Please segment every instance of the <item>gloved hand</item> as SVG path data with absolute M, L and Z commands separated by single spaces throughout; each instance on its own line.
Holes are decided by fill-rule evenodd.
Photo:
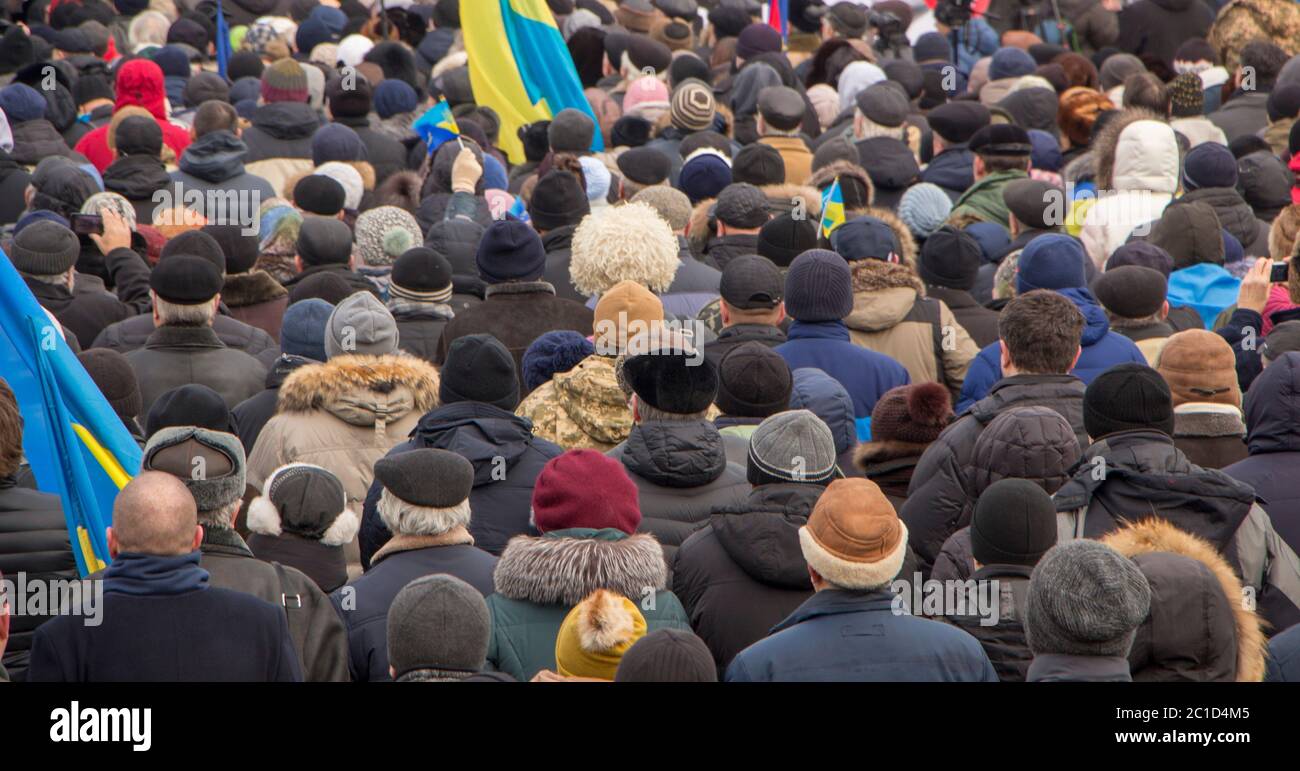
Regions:
M 479 180 L 482 176 L 483 169 L 472 150 L 466 147 L 462 149 L 455 159 L 452 170 L 452 191 L 473 194 Z

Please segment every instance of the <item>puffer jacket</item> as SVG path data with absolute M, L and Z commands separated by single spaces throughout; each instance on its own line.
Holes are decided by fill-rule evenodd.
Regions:
M 1294 550 L 1300 550 L 1300 490 L 1292 481 L 1291 474 L 1300 462 L 1300 352 L 1288 352 L 1270 364 L 1251 385 L 1245 396 L 1246 440 L 1249 456 L 1222 469 L 1231 477 L 1252 486 L 1282 539 Z
M 1102 541 L 1133 561 L 1151 584 L 1151 612 L 1138 629 L 1128 656 L 1134 682 L 1260 682 L 1265 676 L 1266 640 L 1258 614 L 1244 599 L 1242 583 L 1227 561 L 1206 541 L 1188 533 L 1161 519 L 1146 519 L 1105 536 Z
M 306 103 L 279 102 L 259 106 L 252 116 L 252 125 L 243 131 L 242 138 L 247 148 L 244 162 L 246 171 L 267 181 L 277 196 L 285 197 L 293 192 L 285 188 L 289 180 L 311 172 L 314 167 L 311 149 L 311 138 L 321 123 L 318 114 Z
M 347 628 L 350 674 L 354 682 L 379 682 L 391 680 L 389 669 L 387 627 L 388 612 L 396 596 L 407 584 L 423 576 L 438 574 L 450 575 L 468 583 L 486 597 L 493 592 L 492 574 L 498 559 L 475 546 L 467 530 L 460 526 L 438 535 L 398 535 L 377 552 L 368 571 L 331 594 L 330 600 Z
M 998 415 L 1016 406 L 1048 406 L 1067 420 L 1082 444 L 1088 442 L 1082 419 L 1084 383 L 1072 375 L 1016 375 L 999 380 L 985 397 L 961 413 L 925 451 L 913 474 L 907 499 L 899 513 L 909 530 L 909 540 L 927 575 L 946 539 L 956 530 L 970 499 L 976 444 L 981 435 Z
M 1107 369 L 1118 364 L 1131 362 L 1147 365 L 1146 357 L 1132 340 L 1110 329 L 1106 314 L 1089 289 L 1062 289 L 1058 293 L 1071 300 L 1084 316 L 1085 325 L 1081 338 L 1082 351 L 1071 373 L 1087 384 Z M 991 386 L 1001 378 L 1001 364 L 999 344 L 995 343 L 982 349 L 970 365 L 956 408 L 959 412 L 982 398 Z
M 470 461 L 476 472 L 469 500 L 472 513 L 469 529 L 478 547 L 493 554 L 500 554 L 514 535 L 535 533 L 531 523 L 531 495 L 536 478 L 548 460 L 563 453 L 561 448 L 533 434 L 531 423 L 496 406 L 478 402 L 457 402 L 439 407 L 420 418 L 408 441 L 395 447 L 389 454 L 396 454 L 410 449 L 433 448 L 455 452 Z M 372 484 L 366 499 L 359 538 L 363 565 L 369 565 L 372 556 L 392 535 L 378 515 L 377 508 L 381 487 L 377 482 Z M 500 478 L 503 464 L 505 478 Z
M 1187 460 L 1169 436 L 1158 431 L 1138 429 L 1116 433 L 1097 440 L 1085 452 L 1072 478 L 1055 495 L 1061 538 L 1097 538 L 1121 528 L 1123 516 L 1130 521 L 1159 517 L 1192 534 L 1205 539 L 1232 564 L 1253 596 L 1259 613 L 1272 629 L 1283 629 L 1300 621 L 1300 558 L 1277 534 L 1266 511 L 1257 504 L 1253 488 L 1217 470 L 1199 468 Z M 1094 474 L 1094 467 L 1104 464 L 1105 475 Z
M 373 465 L 413 430 L 423 414 L 437 404 L 438 374 L 430 364 L 406 355 L 343 355 L 322 363 L 300 367 L 291 373 L 280 388 L 277 414 L 265 425 L 248 460 L 248 484 L 259 490 L 272 471 L 289 462 L 309 462 L 327 468 L 338 477 L 352 505 L 362 503 L 373 479 Z
M 652 533 L 664 549 L 670 567 L 677 547 L 706 521 L 714 510 L 741 503 L 750 490 L 745 469 L 727 461 L 723 439 L 712 423 L 706 420 L 639 423 L 633 427 L 627 440 L 606 454 L 621 462 L 638 489 L 642 516 L 639 531 Z M 672 580 L 670 572 L 667 585 L 671 588 Z
M 0 571 L 6 581 L 19 581 L 21 573 L 28 581 L 74 580 L 80 576 L 70 543 L 68 529 L 59 496 L 18 486 L 13 475 L 0 477 Z M 10 597 L 10 639 L 4 653 L 1 670 L 6 670 L 14 682 L 24 681 L 33 636 L 36 629 L 51 617 L 45 614 L 21 613 L 16 598 Z
M 23 166 L 33 168 L 45 157 L 59 156 L 68 158 L 78 163 L 88 162 L 82 154 L 71 149 L 51 122 L 43 118 L 12 124 L 11 131 L 13 139 L 13 148 L 10 154 L 14 161 Z
M 303 680 L 309 682 L 344 682 L 348 681 L 347 640 L 343 623 L 330 604 L 328 597 L 309 577 L 293 567 L 265 562 L 256 558 L 241 537 L 234 530 L 204 527 L 199 566 L 210 574 L 210 586 L 238 591 L 253 595 L 283 610 L 287 617 L 289 630 L 301 667 Z
M 679 597 L 696 633 L 707 643 L 721 674 L 737 653 L 766 635 L 768 631 L 812 595 L 812 589 L 798 534 L 824 489 L 824 485 L 784 483 L 756 486 L 742 504 L 713 511 L 706 526 L 686 539 L 675 555 L 673 592 Z
M 607 452 L 629 437 L 633 423 L 627 400 L 617 380 L 614 358 L 593 354 L 567 372 L 556 372 L 552 379 L 533 390 L 519 405 L 516 414 L 531 421 L 535 435 L 552 442 L 564 449 L 592 449 Z
M 971 361 L 980 350 L 943 302 L 926 297 L 923 283 L 910 265 L 862 259 L 851 264 L 855 307 L 844 320 L 854 343 L 892 357 L 907 369 L 912 383 L 939 382 L 955 394 L 960 391 Z
M 519 535 L 511 540 L 492 573 L 496 592 L 487 598 L 492 630 L 487 655 L 487 667 L 526 682 L 542 669 L 555 669 L 555 642 L 561 625 L 569 610 L 597 589 L 613 590 L 636 603 L 645 619 L 648 633 L 665 628 L 689 630 L 690 624 L 678 598 L 666 588 L 667 570 L 661 547 L 650 534 L 641 533 L 629 535 L 617 530 L 572 529 L 549 532 L 539 537 Z
M 1222 227 L 1242 244 L 1246 258 L 1265 256 L 1269 256 L 1269 224 L 1257 219 L 1253 210 L 1236 188 L 1210 187 L 1197 189 L 1186 193 L 1176 200 L 1174 204 L 1201 202 L 1208 204 L 1215 210 Z
M 1127 241 L 1134 229 L 1158 219 L 1179 187 L 1180 154 L 1174 131 L 1155 114 L 1140 108 L 1129 108 L 1103 128 L 1094 139 L 1092 145 L 1096 168 L 1096 189 L 1104 192 L 1088 210 L 1079 235 L 1087 253 L 1100 270 L 1113 251 Z
M 839 472 L 845 476 L 863 476 L 854 462 L 854 453 L 858 445 L 853 400 L 843 385 L 822 370 L 813 368 L 797 368 L 792 371 L 792 389 L 788 409 L 806 409 L 812 412 L 829 427 L 834 438 Z
M 1001 682 L 1024 682 L 1033 656 L 1028 646 L 1024 624 L 1032 567 L 1016 565 L 994 564 L 984 566 L 970 575 L 969 582 L 960 589 L 966 596 L 966 601 L 949 608 L 952 612 L 937 618 L 965 631 L 978 641 L 991 662 Z M 990 618 L 989 609 L 996 609 Z
M 114 112 L 128 106 L 140 106 L 149 111 L 162 130 L 164 142 L 179 159 L 192 140 L 187 130 L 168 121 L 164 89 L 164 79 L 160 68 L 150 60 L 141 58 L 125 62 L 118 70 L 115 81 L 116 98 Z M 74 149 L 89 160 L 102 174 L 114 160 L 114 154 L 107 142 L 110 125 L 106 124 L 94 129 L 77 141 Z

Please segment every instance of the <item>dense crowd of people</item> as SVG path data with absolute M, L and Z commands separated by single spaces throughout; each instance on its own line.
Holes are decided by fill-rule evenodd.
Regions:
M 141 467 L 113 504 L 108 567 L 80 577 L 59 496 L 39 491 L 23 452 L 23 406 L 0 380 L 0 568 L 6 581 L 88 581 L 100 624 L 56 604 L 0 613 L 1 679 L 36 681 L 1193 681 L 1300 681 L 1300 496 L 1289 477 L 1300 443 L 1300 8 L 1288 0 L 993 0 L 982 15 L 953 0 L 926 9 L 900 1 L 791 0 L 787 35 L 765 23 L 757 0 L 547 0 L 588 103 L 510 127 L 472 76 L 458 0 L 35 0 L 7 5 L 0 42 L 0 247 L 143 453 Z M 445 102 L 460 136 L 436 137 L 419 120 Z

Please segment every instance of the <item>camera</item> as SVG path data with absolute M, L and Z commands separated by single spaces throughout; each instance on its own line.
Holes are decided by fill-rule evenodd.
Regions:
M 937 22 L 951 28 L 958 28 L 966 24 L 972 17 L 973 0 L 940 0 L 934 10 L 934 16 Z

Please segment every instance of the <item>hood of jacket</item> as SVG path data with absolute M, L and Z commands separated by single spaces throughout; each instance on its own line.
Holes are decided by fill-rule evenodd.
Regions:
M 434 409 L 423 416 L 412 432 L 411 438 L 420 446 L 451 451 L 469 460 L 475 469 L 474 485 L 479 486 L 497 481 L 493 476 L 503 459 L 507 468 L 513 468 L 534 441 L 531 422 L 493 405 L 480 402 L 457 402 Z
M 1085 326 L 1081 336 L 1081 346 L 1086 347 L 1091 346 L 1104 338 L 1110 330 L 1109 320 L 1104 310 L 1090 290 L 1086 288 L 1072 288 L 1057 291 L 1071 301 L 1082 314 L 1085 320 Z
M 1046 406 L 1013 407 L 1014 414 L 1004 419 L 994 419 L 980 434 L 973 447 L 969 476 L 972 501 L 994 482 L 1007 478 L 1026 479 L 1040 485 L 1050 496 L 1070 479 L 1072 469 L 1082 452 L 1073 429 L 1056 410 Z
M 220 296 L 228 307 L 239 308 L 266 303 L 288 295 L 288 291 L 268 273 L 260 269 L 243 273 L 226 275 Z
M 852 398 L 840 383 L 816 368 L 798 368 L 793 371 L 793 385 L 790 398 L 789 409 L 806 409 L 814 413 L 829 427 L 834 438 L 837 457 L 858 443 Z
M 1209 187 L 1189 191 L 1179 198 L 1179 202 L 1204 202 L 1214 209 L 1223 229 L 1235 237 L 1244 247 L 1249 248 L 1259 236 L 1259 221 L 1256 217 L 1252 208 L 1246 202 L 1236 188 Z
M 760 583 L 789 589 L 808 590 L 812 588 L 798 534 L 800 528 L 805 525 L 813 507 L 826 487 L 820 485 L 800 484 L 770 484 L 753 488 L 745 502 L 737 506 L 714 511 L 710 519 L 710 524 L 721 546 L 745 573 Z
M 249 150 L 241 138 L 228 131 L 217 131 L 205 135 L 193 141 L 182 154 L 178 163 L 179 169 L 183 172 L 212 183 L 218 183 L 226 181 L 244 173 L 243 159 Z
M 261 106 L 253 113 L 251 124 L 275 139 L 288 140 L 303 139 L 311 136 L 319 126 L 318 116 L 309 104 L 294 102 L 278 102 Z
M 1300 451 L 1300 354 L 1287 353 L 1272 363 L 1257 377 L 1246 394 L 1244 405 L 1245 418 L 1248 429 L 1246 441 L 1251 455 L 1266 453 Z
M 11 131 L 14 143 L 14 148 L 11 154 L 17 161 L 26 165 L 36 165 L 43 157 L 67 155 L 69 149 L 63 137 L 49 120 L 41 118 L 11 125 Z
M 1094 139 L 1092 145 L 1096 158 L 1096 182 L 1098 190 L 1131 190 L 1173 194 L 1179 187 L 1180 156 L 1174 130 L 1154 113 L 1141 108 L 1127 108 L 1121 115 L 1107 123 Z
M 78 106 L 71 92 L 60 83 L 56 82 L 54 90 L 42 90 L 42 94 L 46 100 L 45 118 L 49 120 L 59 132 L 64 132 L 75 123 L 78 117 Z
M 133 202 L 140 201 L 151 201 L 154 192 L 168 187 L 171 181 L 166 169 L 161 160 L 152 156 L 137 155 L 117 158 L 103 173 L 104 188 L 108 191 L 118 193 Z
M 552 381 L 555 396 L 560 406 L 583 433 L 603 443 L 616 444 L 625 440 L 632 429 L 632 417 L 627 405 L 627 399 L 618 383 L 614 358 L 592 355 L 567 372 L 555 374 Z
M 118 71 L 115 81 L 116 98 L 114 112 L 128 106 L 140 106 L 146 109 L 160 122 L 166 122 L 168 117 L 166 113 L 164 79 L 160 68 L 152 60 L 140 58 L 125 62 Z
M 597 589 L 608 589 L 628 597 L 643 598 L 647 586 L 657 591 L 666 588 L 667 570 L 662 547 L 651 534 L 639 533 L 628 536 L 618 531 L 597 531 L 557 531 L 540 536 L 516 536 L 510 540 L 495 567 L 493 576 L 495 591 L 507 598 L 542 605 L 576 605 Z
M 436 406 L 439 375 L 431 364 L 411 356 L 392 354 L 383 356 L 353 355 L 336 356 L 327 362 L 300 367 L 287 377 L 280 389 L 278 399 L 278 411 L 284 413 L 306 413 L 324 411 L 351 425 L 362 427 L 387 425 L 402 419 L 414 411 L 425 412 Z
M 1243 586 L 1235 571 L 1209 542 L 1188 533 L 1161 519 L 1146 519 L 1105 536 L 1102 541 L 1137 563 L 1152 587 L 1152 612 L 1139 628 L 1129 655 L 1135 681 L 1234 679 L 1238 682 L 1260 682 L 1265 674 L 1266 640 L 1259 615 L 1243 602 Z
M 727 465 L 724 442 L 716 427 L 706 420 L 641 423 L 634 426 L 623 447 L 622 460 L 628 471 L 662 487 L 687 488 L 703 486 L 717 479 L 725 472 Z
M 844 320 L 849 328 L 870 332 L 883 331 L 896 326 L 910 311 L 918 298 L 925 295 L 924 284 L 909 263 L 890 263 L 872 259 L 851 262 L 851 271 L 854 296 L 854 308 Z

